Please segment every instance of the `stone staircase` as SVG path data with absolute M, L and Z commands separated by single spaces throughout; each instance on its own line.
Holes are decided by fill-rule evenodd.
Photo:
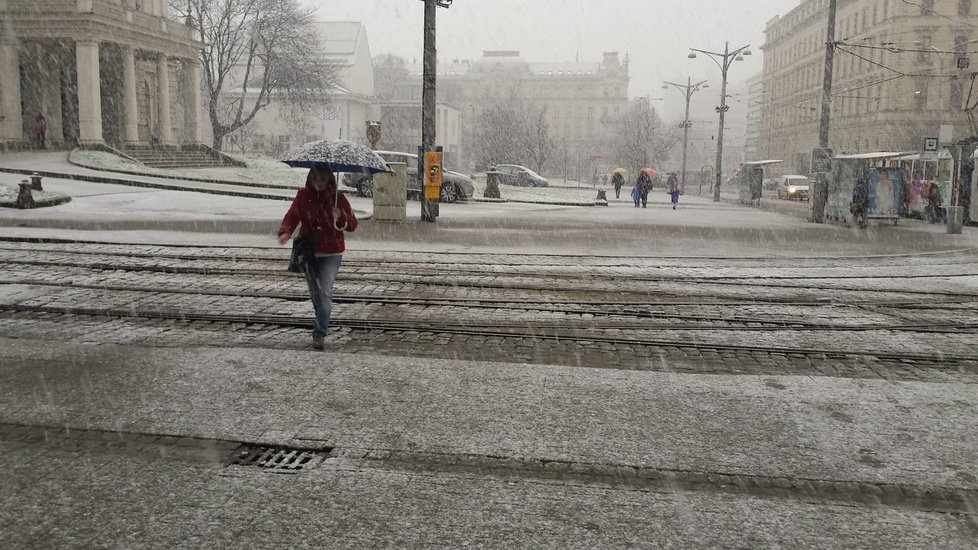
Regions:
M 127 145 L 120 150 L 123 154 L 151 167 L 169 169 L 239 166 L 245 166 L 245 164 L 204 145 L 197 144 L 193 145 L 172 146 L 152 145 Z

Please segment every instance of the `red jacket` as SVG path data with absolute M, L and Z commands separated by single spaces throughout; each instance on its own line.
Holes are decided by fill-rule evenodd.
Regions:
M 308 182 L 305 187 L 299 190 L 283 220 L 278 233 L 289 235 L 301 224 L 300 235 L 306 235 L 312 230 L 314 234 L 314 249 L 316 253 L 327 254 L 341 253 L 345 251 L 344 231 L 353 232 L 357 226 L 357 220 L 350 204 L 344 195 L 338 194 L 338 202 L 334 191 L 318 191 Z M 332 220 L 332 210 L 335 204 L 341 210 L 338 220 Z

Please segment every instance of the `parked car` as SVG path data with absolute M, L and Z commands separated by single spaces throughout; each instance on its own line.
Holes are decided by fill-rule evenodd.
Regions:
M 474 187 L 470 178 L 461 173 L 444 170 L 440 201 L 446 203 L 453 203 L 459 200 L 470 200 L 474 193 Z M 406 163 L 407 183 L 407 197 L 420 200 L 422 191 L 418 176 L 418 155 L 410 153 L 387 151 L 376 151 L 386 162 Z M 373 197 L 373 177 L 359 174 L 349 174 L 345 182 L 348 186 L 356 188 L 358 196 L 367 197 Z
M 493 169 L 498 173 L 497 178 L 497 183 L 518 186 L 548 187 L 549 183 L 548 180 L 539 175 L 532 170 L 523 166 L 507 164 L 495 165 Z
M 778 180 L 778 184 L 777 191 L 779 199 L 798 200 L 808 200 L 809 196 L 810 182 L 808 177 L 801 175 L 783 175 Z

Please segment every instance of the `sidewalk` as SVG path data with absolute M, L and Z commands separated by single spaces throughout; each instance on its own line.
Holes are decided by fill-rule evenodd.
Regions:
M 706 376 L 355 355 L 232 349 L 166 349 L 69 345 L 45 349 L 0 339 L 4 381 L 0 399 L 0 439 L 9 449 L 0 460 L 9 473 L 0 484 L 7 498 L 0 519 L 0 542 L 6 548 L 110 542 L 158 547 L 255 545 L 312 546 L 431 545 L 656 546 L 695 540 L 703 547 L 724 546 L 858 548 L 966 548 L 975 540 L 973 517 L 902 509 L 898 502 L 911 495 L 944 494 L 948 487 L 978 497 L 978 468 L 971 420 L 978 414 L 978 398 L 970 386 L 800 377 Z M 273 475 L 255 467 L 222 467 L 234 445 L 204 445 L 203 440 L 258 442 L 321 449 L 331 457 L 320 466 L 289 476 Z M 16 424 L 53 427 L 46 443 L 9 429 Z M 869 506 L 854 507 L 844 493 L 865 494 Z M 127 434 L 173 436 L 171 444 Z M 67 441 L 57 427 L 86 431 Z M 804 486 L 784 485 L 790 477 L 808 480 Z M 90 507 L 104 520 L 94 523 L 84 511 Z M 103 439 L 94 449 L 83 441 Z
M 517 250 L 534 253 L 701 257 L 774 256 L 855 256 L 930 252 L 978 247 L 978 230 L 966 227 L 962 235 L 947 235 L 940 227 L 910 220 L 898 226 L 863 230 L 807 223 L 802 215 L 786 215 L 690 195 L 683 196 L 678 210 L 671 210 L 666 193 L 655 192 L 647 209 L 635 209 L 629 200 L 609 198 L 609 206 L 585 208 L 549 204 L 491 203 L 442 204 L 437 224 L 420 222 L 420 202 L 408 201 L 406 224 L 366 223 L 348 240 L 348 247 L 408 250 L 508 252 Z M 271 239 L 294 193 L 285 189 L 261 191 L 272 200 L 255 198 L 255 188 L 132 176 L 141 182 L 166 188 L 146 188 L 49 178 L 44 179 L 45 188 L 73 196 L 69 204 L 34 210 L 0 209 L 0 233 L 16 237 L 42 236 L 48 238 L 257 246 L 272 245 Z M 70 166 L 54 152 L 39 156 L 45 164 L 39 166 L 37 154 L 0 155 L 0 168 L 70 170 L 80 176 L 102 178 L 119 176 Z M 372 200 L 346 194 L 361 219 L 372 214 Z M 202 189 L 241 193 L 244 197 L 188 192 L 175 189 Z M 0 184 L 14 185 L 25 176 L 0 171 Z

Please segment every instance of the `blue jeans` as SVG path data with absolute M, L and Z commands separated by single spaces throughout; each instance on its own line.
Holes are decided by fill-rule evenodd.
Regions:
M 342 255 L 316 257 L 312 262 L 306 264 L 306 270 L 305 274 L 315 315 L 313 338 L 324 338 L 328 329 L 332 306 L 333 287 L 340 267 Z

